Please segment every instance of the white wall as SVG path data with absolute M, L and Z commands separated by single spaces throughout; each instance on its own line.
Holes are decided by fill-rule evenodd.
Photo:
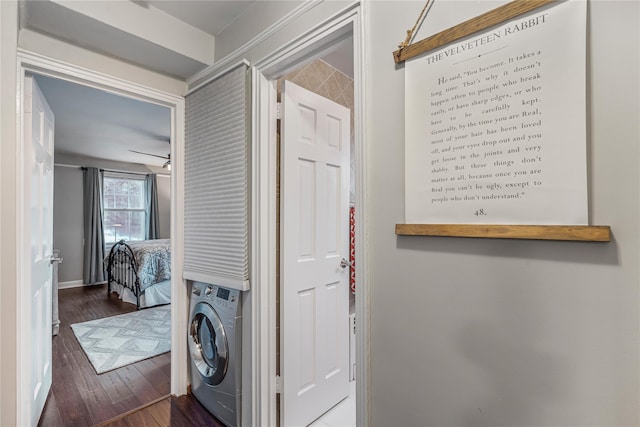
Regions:
M 177 79 L 160 74 L 109 56 L 98 53 L 70 43 L 56 39 L 40 33 L 26 29 L 20 29 L 18 45 L 23 49 L 89 69 L 98 71 L 127 81 L 136 83 L 172 94 L 181 95 L 185 92 L 186 84 Z
M 367 101 L 366 124 L 369 168 L 369 228 L 371 311 L 371 405 L 373 426 L 637 426 L 639 394 L 639 177 L 638 170 L 639 148 L 639 2 L 589 1 L 588 135 L 590 218 L 592 224 L 612 225 L 612 243 L 585 243 L 414 237 L 397 237 L 393 225 L 404 222 L 404 67 L 396 67 L 391 55 L 422 7 L 421 2 L 373 1 L 367 3 Z M 496 7 L 496 3 L 436 1 L 416 40 L 478 14 L 483 9 Z

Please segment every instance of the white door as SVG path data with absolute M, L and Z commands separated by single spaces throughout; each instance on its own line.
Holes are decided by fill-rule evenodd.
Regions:
M 282 91 L 283 96 L 281 186 L 282 190 L 281 215 L 282 244 L 281 253 L 281 376 L 283 381 L 281 418 L 285 427 L 307 425 L 349 395 L 348 314 L 349 270 L 341 260 L 349 258 L 349 192 L 350 112 L 347 108 L 289 82 L 285 82 Z
M 28 276 L 29 296 L 31 302 L 29 306 L 29 335 L 20 338 L 26 342 L 26 355 L 31 358 L 28 368 L 28 387 L 30 410 L 25 416 L 29 417 L 28 425 L 37 425 L 51 385 L 52 345 L 52 267 L 53 183 L 54 115 L 32 76 L 25 76 L 24 112 L 25 140 L 24 152 L 25 166 L 25 195 L 28 208 L 25 213 L 25 241 L 29 243 L 25 248 L 28 252 L 31 267 Z

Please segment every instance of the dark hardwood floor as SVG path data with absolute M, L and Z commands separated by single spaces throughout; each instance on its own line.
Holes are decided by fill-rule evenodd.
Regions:
M 108 372 L 97 375 L 77 341 L 70 327 L 71 324 L 135 311 L 135 305 L 121 302 L 116 296 L 106 297 L 106 285 L 59 290 L 60 333 L 53 338 L 52 359 L 53 380 L 51 390 L 38 426 L 76 426 L 80 427 L 97 425 L 168 395 L 170 391 L 170 352 Z M 147 424 L 139 423 L 135 425 L 143 426 Z
M 101 425 L 108 427 L 180 427 L 224 427 L 224 425 L 217 420 L 191 395 L 177 397 L 173 396 L 164 399 L 152 405 L 108 423 Z

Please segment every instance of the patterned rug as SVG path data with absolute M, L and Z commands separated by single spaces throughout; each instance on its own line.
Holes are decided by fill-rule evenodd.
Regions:
M 115 316 L 70 325 L 78 341 L 98 374 L 102 373 L 170 351 L 171 347 L 171 315 L 170 304 Z

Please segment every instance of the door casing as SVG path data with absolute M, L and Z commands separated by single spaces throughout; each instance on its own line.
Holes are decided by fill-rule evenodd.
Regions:
M 143 101 L 157 104 L 167 107 L 171 110 L 171 156 L 174 167 L 171 176 L 171 195 L 172 277 L 172 314 L 171 393 L 177 395 L 185 394 L 187 390 L 188 375 L 187 370 L 187 348 L 182 344 L 187 326 L 189 301 L 182 275 L 183 233 L 183 210 L 179 207 L 183 205 L 184 171 L 184 98 L 111 76 L 90 70 L 45 56 L 19 49 L 17 56 L 17 65 L 18 75 L 17 88 L 18 100 L 16 109 L 18 116 L 17 131 L 16 186 L 18 195 L 16 204 L 17 228 L 23 230 L 30 225 L 24 222 L 24 213 L 28 206 L 28 199 L 23 180 L 24 172 L 24 154 L 22 148 L 25 142 L 23 129 L 24 121 L 23 106 L 25 73 L 33 73 L 61 79 Z M 29 291 L 18 285 L 16 299 L 19 314 L 16 324 L 18 344 L 15 350 L 18 362 L 16 387 L 17 405 L 17 425 L 26 425 L 31 409 L 27 382 L 30 358 L 25 344 L 29 336 L 29 319 L 24 316 L 29 311 L 21 309 L 29 303 Z M 23 255 L 29 243 L 19 239 L 16 247 L 18 283 L 22 283 L 29 268 L 29 259 Z
M 361 21 L 363 4 L 355 3 L 335 16 L 317 26 L 298 39 L 254 64 L 253 72 L 252 111 L 254 119 L 253 136 L 253 193 L 252 235 L 255 241 L 252 246 L 253 274 L 252 282 L 262 284 L 253 288 L 255 305 L 252 309 L 253 344 L 252 351 L 254 425 L 276 425 L 276 394 L 279 388 L 276 376 L 276 236 L 276 128 L 277 108 L 276 79 L 303 62 L 307 62 L 329 51 L 332 45 L 352 34 L 354 42 L 354 99 L 356 222 L 359 232 L 356 232 L 356 242 L 358 289 L 356 293 L 356 317 L 358 324 L 356 343 L 356 405 L 358 425 L 369 425 L 368 389 L 369 367 L 369 321 L 366 230 L 366 179 L 367 173 L 364 118 L 365 94 L 364 53 L 363 49 L 364 31 Z

